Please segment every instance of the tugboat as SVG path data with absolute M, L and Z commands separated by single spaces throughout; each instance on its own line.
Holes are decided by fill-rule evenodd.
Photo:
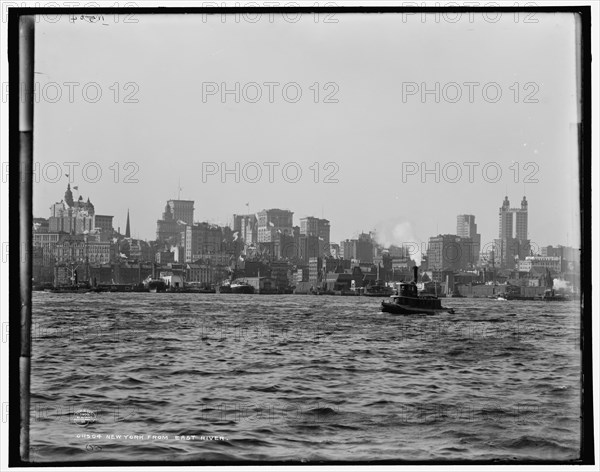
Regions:
M 219 287 L 219 293 L 248 294 L 254 294 L 255 292 L 254 286 L 251 285 L 243 281 L 239 281 L 226 281 L 221 285 Z
M 542 297 L 542 301 L 571 301 L 572 299 L 569 294 L 559 293 L 555 291 L 554 286 L 554 282 L 553 278 L 549 269 L 548 268 L 545 276 L 546 280 L 546 289 Z
M 155 293 L 166 292 L 167 286 L 163 280 L 159 278 L 155 278 L 148 276 L 143 282 L 144 287 L 151 293 Z
M 414 278 L 413 282 L 407 283 L 401 283 L 398 289 L 398 294 L 390 297 L 393 301 L 382 301 L 381 307 L 381 311 L 396 314 L 436 314 L 442 312 L 454 313 L 454 309 L 442 307 L 441 301 L 437 296 L 427 295 L 419 295 L 417 289 L 418 267 L 413 268 L 414 274 Z
M 545 301 L 571 301 L 572 299 L 570 295 L 568 294 L 557 293 L 553 288 L 548 288 L 550 289 L 546 289 L 544 295 L 542 296 L 542 300 Z
M 255 291 L 254 286 L 242 281 L 238 281 L 230 284 L 231 292 L 231 293 L 238 294 L 254 294 Z

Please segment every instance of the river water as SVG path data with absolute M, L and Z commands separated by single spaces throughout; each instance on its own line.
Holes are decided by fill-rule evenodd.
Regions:
M 575 303 L 516 302 L 481 299 L 446 299 L 442 304 L 456 308 L 455 314 L 397 316 L 380 312 L 378 298 L 286 295 L 279 296 L 215 294 L 57 294 L 34 292 L 31 421 L 31 460 L 36 461 L 112 460 L 223 461 L 511 460 L 570 460 L 578 457 L 580 445 L 580 386 L 579 309 Z

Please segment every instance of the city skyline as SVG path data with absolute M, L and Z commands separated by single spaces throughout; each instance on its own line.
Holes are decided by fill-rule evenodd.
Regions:
M 403 20 L 402 15 L 344 15 L 334 24 L 315 23 L 312 18 L 302 18 L 290 28 L 285 21 L 247 23 L 189 15 L 182 21 L 161 15 L 141 16 L 135 25 L 115 24 L 90 36 L 89 25 L 61 21 L 37 25 L 43 41 L 36 45 L 36 73 L 40 100 L 35 104 L 34 155 L 41 176 L 34 186 L 34 215 L 45 214 L 45 202 L 57 198 L 68 178 L 85 193 L 103 199 L 103 213 L 115 215 L 115 225 L 125 226 L 128 207 L 135 222 L 131 228 L 136 237 L 151 240 L 155 231 L 153 219 L 144 217 L 171 198 L 193 199 L 200 219 L 223 225 L 230 223 L 231 213 L 256 212 L 273 207 L 292 209 L 298 217 L 313 216 L 331 220 L 333 242 L 375 229 L 402 234 L 401 239 L 427 241 L 429 235 L 454 232 L 456 214 L 476 214 L 483 243 L 496 239 L 496 223 L 490 216 L 505 195 L 516 201 L 526 195 L 532 209 L 528 236 L 539 244 L 579 245 L 579 190 L 577 121 L 575 48 L 565 46 L 575 38 L 576 23 L 571 15 L 539 14 L 536 24 L 516 23 L 506 15 L 493 25 L 481 21 L 466 25 Z M 72 101 L 63 83 L 79 83 Z M 93 87 L 100 88 L 103 99 L 91 104 Z M 360 20 L 365 37 L 355 38 L 355 22 Z M 271 104 L 266 83 L 277 83 Z M 57 83 L 63 99 L 51 98 Z M 302 99 L 294 103 L 293 88 L 302 93 Z M 172 53 L 176 50 L 186 51 L 187 61 Z M 53 184 L 58 169 L 50 164 L 57 163 L 63 176 Z M 166 34 L 159 40 L 154 33 L 158 26 Z M 280 34 L 277 47 L 272 46 L 272 34 Z M 81 62 L 77 58 L 92 55 L 94 60 Z M 81 97 L 85 85 L 91 99 Z M 252 104 L 259 91 L 264 99 Z M 493 88 L 502 98 L 495 102 Z M 462 100 L 452 102 L 460 91 Z M 508 56 L 512 67 L 504 67 Z
M 473 258 L 488 254 L 492 249 L 499 254 L 495 256 L 505 264 L 512 259 L 512 252 L 508 257 L 501 255 L 504 251 L 502 241 L 508 239 L 508 245 L 512 245 L 512 240 L 522 243 L 524 235 L 528 235 L 528 202 L 525 195 L 520 203 L 521 208 L 510 208 L 510 200 L 506 195 L 499 210 L 498 238 L 487 241 L 483 240 L 478 230 L 477 215 L 465 214 L 456 215 L 456 230 L 429 234 L 424 241 L 408 239 L 391 243 L 387 234 L 371 230 L 363 231 L 337 239 L 330 237 L 330 221 L 312 216 L 298 217 L 293 210 L 270 208 L 250 214 L 231 214 L 231 221 L 222 226 L 194 216 L 194 200 L 168 199 L 161 219 L 156 220 L 156 237 L 148 239 L 140 238 L 131 233 L 129 207 L 127 211 L 125 233 L 121 232 L 122 226 L 112 223 L 115 215 L 93 214 L 94 208 L 89 196 L 86 201 L 81 195 L 73 197 L 72 187 L 68 183 L 64 198 L 50 206 L 49 232 L 78 234 L 98 228 L 105 232 L 109 227 L 126 238 L 139 239 L 147 242 L 167 240 L 170 233 L 179 235 L 182 226 L 191 227 L 206 223 L 230 228 L 235 237 L 243 240 L 246 246 L 272 241 L 273 236 L 260 236 L 261 227 L 267 227 L 272 234 L 281 233 L 292 236 L 292 228 L 299 230 L 300 234 L 319 236 L 319 245 L 342 245 L 347 241 L 360 239 L 361 235 L 368 234 L 373 236 L 373 241 L 385 249 L 391 246 L 408 248 L 410 257 L 420 263 L 421 255 L 426 255 L 433 240 L 439 237 L 451 235 L 471 239 L 473 244 L 469 246 Z M 570 246 L 554 242 L 550 244 L 539 244 L 534 240 L 525 239 L 527 244 L 524 251 L 517 251 L 521 259 L 531 253 L 538 254 L 543 246 Z M 77 211 L 82 207 L 84 218 L 80 221 L 62 220 L 59 216 L 70 207 Z M 246 235 L 246 224 L 249 216 L 254 218 L 254 223 L 259 229 L 254 238 Z M 276 212 L 275 220 L 278 224 L 273 224 L 268 216 L 270 212 Z M 321 221 L 326 225 L 326 236 L 318 229 Z M 87 217 L 88 207 L 92 208 L 92 217 Z M 47 219 L 42 216 L 33 215 L 37 219 Z M 168 213 L 171 221 L 164 221 Z M 280 218 L 284 218 L 284 222 L 278 223 Z

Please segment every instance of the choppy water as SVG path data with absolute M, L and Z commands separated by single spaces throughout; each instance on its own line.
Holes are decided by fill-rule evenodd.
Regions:
M 35 292 L 34 299 L 32 378 L 31 457 L 32 461 L 119 460 L 265 461 L 466 460 L 514 459 L 565 460 L 578 458 L 580 443 L 580 388 L 579 311 L 575 304 L 461 299 L 447 299 L 443 304 L 456 307 L 456 314 L 398 316 L 379 312 L 379 299 L 358 297 L 165 294 L 52 294 Z

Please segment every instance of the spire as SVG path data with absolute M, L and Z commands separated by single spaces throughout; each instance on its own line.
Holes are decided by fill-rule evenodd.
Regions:
M 130 224 L 129 209 L 128 209 L 126 227 L 125 236 L 126 238 L 130 238 Z

